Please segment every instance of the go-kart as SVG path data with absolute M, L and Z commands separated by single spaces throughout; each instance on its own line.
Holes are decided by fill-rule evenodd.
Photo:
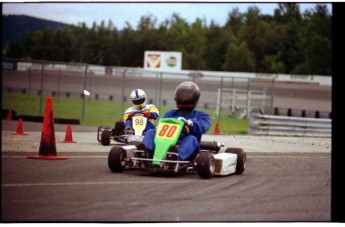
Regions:
M 188 133 L 188 127 L 185 122 L 174 118 L 163 118 L 159 120 L 154 141 L 155 147 L 153 157 L 150 156 L 141 142 L 132 142 L 124 146 L 114 146 L 110 151 L 108 155 L 108 166 L 111 172 L 120 173 L 127 169 L 137 169 L 152 172 L 179 173 L 186 173 L 190 171 L 196 170 L 199 176 L 204 179 L 208 179 L 215 175 L 222 176 L 233 174 L 242 174 L 246 167 L 246 153 L 240 148 L 228 148 L 223 152 L 219 152 L 224 145 L 223 143 L 214 141 L 200 141 L 200 151 L 198 155 L 190 160 L 183 161 L 179 160 L 179 156 L 176 150 L 176 143 L 183 129 Z
M 132 128 L 133 130 L 128 131 L 124 131 L 124 122 L 121 121 L 117 122 L 114 128 L 109 127 L 105 126 L 99 126 L 97 132 L 97 139 L 102 145 L 106 146 L 110 145 L 111 141 L 113 141 L 121 143 L 126 143 L 126 144 L 133 141 L 142 141 L 142 140 L 144 136 L 144 130 L 145 130 L 148 119 L 144 116 L 142 112 L 135 112 L 134 114 L 133 112 L 132 123 Z

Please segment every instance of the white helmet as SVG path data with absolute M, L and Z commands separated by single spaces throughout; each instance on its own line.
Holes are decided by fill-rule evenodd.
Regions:
M 136 89 L 132 91 L 130 97 L 132 101 L 132 102 L 135 106 L 137 109 L 141 109 L 145 106 L 146 102 L 146 97 L 147 97 L 145 92 L 143 90 L 139 89 Z

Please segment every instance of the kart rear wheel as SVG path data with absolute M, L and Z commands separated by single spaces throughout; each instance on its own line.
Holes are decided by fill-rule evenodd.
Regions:
M 110 144 L 110 140 L 111 132 L 107 129 L 106 129 L 102 131 L 101 137 L 101 141 L 102 145 L 107 146 Z
M 199 176 L 204 179 L 208 179 L 212 177 L 214 173 L 215 169 L 215 160 L 213 154 L 209 152 L 200 152 L 200 153 L 196 161 L 197 163 L 197 171 Z
M 226 153 L 230 153 L 237 154 L 237 158 L 236 171 L 235 173 L 238 174 L 242 174 L 244 171 L 246 167 L 246 163 L 247 159 L 246 154 L 243 150 L 244 149 L 238 148 L 227 148 L 225 152 Z
M 124 169 L 126 165 L 127 161 L 126 162 L 127 156 L 126 151 L 121 147 L 113 147 L 110 151 L 108 157 L 108 166 L 112 173 L 113 172 L 121 173 Z

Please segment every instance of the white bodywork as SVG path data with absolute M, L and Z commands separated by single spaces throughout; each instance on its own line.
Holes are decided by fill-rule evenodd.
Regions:
M 148 119 L 145 117 L 141 115 L 134 115 L 132 121 L 132 127 L 134 130 L 134 135 L 130 136 L 128 136 L 127 141 L 127 142 L 138 141 L 142 141 L 144 137 L 143 134 L 144 131 L 146 127 Z
M 215 161 L 215 168 L 214 175 L 222 176 L 232 174 L 236 172 L 237 156 L 237 154 L 229 153 L 219 153 L 214 155 Z
M 134 151 L 138 148 L 134 145 L 126 145 L 121 147 L 125 150 L 126 150 L 127 157 L 132 158 L 134 158 Z

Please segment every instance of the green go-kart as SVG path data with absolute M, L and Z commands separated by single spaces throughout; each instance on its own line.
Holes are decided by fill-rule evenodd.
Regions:
M 153 172 L 178 173 L 185 173 L 191 171 L 196 171 L 201 178 L 208 179 L 214 176 L 221 176 L 233 174 L 241 174 L 245 171 L 247 157 L 245 152 L 240 148 L 227 148 L 224 152 L 220 152 L 221 147 L 225 147 L 223 143 L 214 141 L 200 141 L 200 151 L 198 155 L 190 160 L 182 161 L 179 158 L 176 147 L 176 144 L 181 133 L 184 128 L 187 133 L 189 132 L 188 128 L 184 122 L 175 118 L 161 118 L 157 126 L 156 135 L 154 140 L 155 144 L 155 149 L 152 157 L 147 153 L 141 142 L 132 142 L 122 146 L 114 146 L 110 151 L 108 157 L 108 166 L 111 172 L 120 173 L 127 169 L 136 169 Z

